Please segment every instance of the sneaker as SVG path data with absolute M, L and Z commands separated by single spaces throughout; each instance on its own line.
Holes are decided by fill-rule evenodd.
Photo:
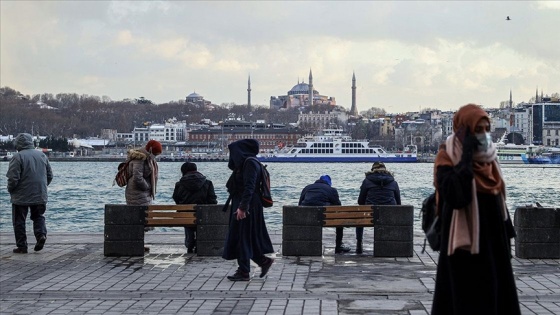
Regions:
M 233 274 L 235 275 L 231 276 L 227 276 L 227 279 L 231 281 L 248 281 L 250 280 L 249 273 L 242 272 L 238 270 Z
M 144 252 L 147 253 L 151 252 L 150 251 L 150 248 L 146 246 L 144 248 Z
M 47 238 L 45 237 L 47 236 L 43 235 L 41 236 L 40 236 L 34 248 L 34 251 L 41 251 L 43 248 Z
M 346 246 L 342 245 L 341 245 L 337 247 L 335 247 L 335 253 L 346 253 L 350 251 L 350 248 Z
M 268 260 L 260 266 L 261 268 L 261 272 L 259 276 L 261 278 L 265 277 L 273 263 L 274 263 L 274 259 L 270 258 L 268 258 Z
M 18 248 L 13 249 L 13 253 L 22 254 L 28 253 L 28 252 L 27 248 L 22 248 L 18 247 Z

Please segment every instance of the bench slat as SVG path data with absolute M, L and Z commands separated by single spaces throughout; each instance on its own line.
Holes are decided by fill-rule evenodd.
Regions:
M 325 206 L 325 212 L 357 212 L 372 211 L 372 205 L 355 205 L 351 206 Z
M 186 210 L 190 210 L 194 211 L 195 204 L 182 204 L 180 205 L 149 205 L 148 208 L 148 213 L 152 210 L 177 210 L 181 211 Z
M 150 218 L 146 220 L 146 226 L 157 227 L 168 227 L 189 226 L 196 226 L 196 219 L 190 219 L 192 218 L 186 219 L 183 218 L 179 219 L 158 219 Z
M 354 219 L 369 218 L 373 217 L 373 213 L 371 212 L 353 212 L 347 213 L 340 212 L 336 213 L 325 213 L 323 217 L 327 220 L 332 219 Z
M 149 218 L 196 218 L 196 213 L 192 212 L 148 212 L 146 217 Z
M 373 219 L 369 218 L 366 218 L 362 219 L 338 219 L 323 221 L 323 226 L 326 227 L 346 227 L 344 226 L 353 227 L 360 227 L 364 226 L 367 227 L 372 227 L 374 226 L 373 221 Z

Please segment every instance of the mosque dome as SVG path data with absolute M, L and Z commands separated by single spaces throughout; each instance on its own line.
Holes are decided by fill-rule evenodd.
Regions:
M 303 82 L 296 84 L 288 93 L 288 95 L 307 94 L 309 93 L 309 84 Z M 313 92 L 313 94 L 318 94 L 318 91 L 314 89 Z
M 187 96 L 187 98 L 191 99 L 195 99 L 202 98 L 202 96 L 195 92 L 192 93 Z

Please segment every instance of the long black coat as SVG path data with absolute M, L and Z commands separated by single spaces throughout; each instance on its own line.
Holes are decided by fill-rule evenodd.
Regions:
M 394 179 L 394 177 L 388 172 L 376 171 L 366 173 L 366 178 L 364 179 L 360 188 L 360 192 L 358 200 L 358 205 L 401 205 L 400 190 L 398 183 Z
M 176 182 L 173 194 L 173 200 L 178 204 L 217 204 L 217 199 L 212 181 L 208 180 L 204 175 L 196 171 L 189 172 L 182 176 L 180 180 Z
M 230 160 L 228 167 L 233 171 L 226 185 L 231 198 L 231 208 L 230 213 L 229 228 L 222 257 L 229 260 L 234 259 L 248 259 L 260 257 L 265 254 L 274 252 L 271 240 L 267 230 L 261 201 L 257 186 L 261 180 L 261 166 L 259 162 L 252 159 L 247 160 L 248 157 L 254 157 L 258 152 L 258 145 L 255 140 L 239 140 L 229 145 L 230 155 Z M 248 212 L 245 219 L 238 221 L 234 212 L 239 208 Z
M 452 212 L 465 206 L 471 202 L 471 185 L 472 175 L 462 174 L 449 166 L 440 166 L 437 170 L 437 184 L 439 188 L 440 203 L 444 202 L 441 213 L 442 223 L 442 243 L 437 268 L 436 283 L 432 311 L 432 315 L 443 314 L 482 314 L 497 315 L 504 314 L 513 315 L 520 314 L 519 304 L 511 262 L 511 250 L 510 239 L 514 234 L 511 220 L 504 221 L 501 212 L 501 204 L 505 201 L 498 195 L 477 193 L 480 225 L 480 243 L 479 254 L 473 255 L 467 251 L 458 249 L 453 255 L 448 256 L 447 251 Z

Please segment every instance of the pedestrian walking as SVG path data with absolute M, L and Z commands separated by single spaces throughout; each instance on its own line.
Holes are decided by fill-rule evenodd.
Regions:
M 39 251 L 43 249 L 47 238 L 47 229 L 44 215 L 46 210 L 46 205 L 48 201 L 48 194 L 47 187 L 51 182 L 53 178 L 53 173 L 47 157 L 43 152 L 36 150 L 32 135 L 27 133 L 19 133 L 14 140 L 15 147 L 18 152 L 14 155 L 10 161 L 6 175 L 7 179 L 7 189 L 10 194 L 10 198 L 12 205 L 12 220 L 17 248 L 13 249 L 13 253 L 23 254 L 28 252 L 28 247 L 26 231 L 26 225 L 27 213 L 31 213 L 30 217 L 33 222 L 33 232 L 36 239 L 36 244 L 33 251 Z
M 365 173 L 365 178 L 362 182 L 358 199 L 358 205 L 401 205 L 400 188 L 392 173 L 388 171 L 384 163 L 380 162 L 374 162 L 370 171 Z M 356 249 L 356 253 L 360 254 L 363 253 L 363 237 L 364 227 L 356 227 L 356 238 L 357 242 Z
M 332 181 L 329 175 L 326 174 L 322 176 L 312 184 L 306 186 L 301 192 L 298 205 L 303 206 L 318 206 L 341 205 L 338 192 L 336 188 L 332 187 Z M 350 252 L 350 248 L 344 245 L 342 241 L 343 237 L 343 227 L 337 227 L 335 230 L 335 254 Z
M 197 164 L 190 162 L 185 162 L 181 167 L 181 172 L 182 176 L 178 182 L 176 182 L 172 198 L 178 204 L 217 204 L 217 197 L 214 189 L 213 182 L 209 180 L 197 170 Z M 184 227 L 185 233 L 185 245 L 187 249 L 187 253 L 197 253 L 196 234 L 196 228 Z
M 497 157 L 496 149 L 490 134 L 490 120 L 486 112 L 480 107 L 474 104 L 468 104 L 458 110 L 453 119 L 453 132 L 440 147 L 434 165 L 434 184 L 436 188 L 436 199 L 441 210 L 442 228 L 441 250 L 439 254 L 434 295 L 431 314 L 482 314 L 493 315 L 506 314 L 511 315 L 520 314 L 520 310 L 516 287 L 511 264 L 511 246 L 510 241 L 515 235 L 505 201 L 506 189 Z
M 250 260 L 254 261 L 261 269 L 260 278 L 265 277 L 274 261 L 274 259 L 265 256 L 265 254 L 273 253 L 273 246 L 266 227 L 261 199 L 259 193 L 259 184 L 261 180 L 261 163 L 249 157 L 256 157 L 259 151 L 259 143 L 253 139 L 242 139 L 228 145 L 229 153 L 228 167 L 232 173 L 226 184 L 230 196 L 226 205 L 231 199 L 231 207 L 228 232 L 222 257 L 228 260 L 237 259 L 238 269 L 233 275 L 226 277 L 232 281 L 250 281 Z

